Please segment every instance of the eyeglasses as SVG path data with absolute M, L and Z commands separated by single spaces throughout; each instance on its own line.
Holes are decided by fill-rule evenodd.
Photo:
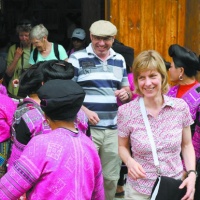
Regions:
M 104 42 L 108 42 L 115 39 L 111 36 L 103 37 L 92 35 L 93 39 L 97 41 L 99 41 L 103 40 Z

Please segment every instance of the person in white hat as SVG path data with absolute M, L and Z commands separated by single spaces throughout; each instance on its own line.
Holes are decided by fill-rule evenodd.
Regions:
M 69 56 L 76 51 L 81 50 L 85 48 L 85 42 L 86 34 L 84 30 L 85 29 L 77 28 L 75 29 L 74 30 L 71 37 L 71 42 L 70 47 L 67 53 L 68 55 Z
M 118 155 L 117 117 L 117 112 L 118 108 L 116 98 L 117 97 L 124 103 L 129 101 L 131 98 L 131 94 L 127 77 L 125 61 L 121 54 L 117 53 L 111 48 L 116 34 L 117 34 L 117 28 L 110 21 L 100 20 L 93 23 L 90 28 L 90 35 L 91 43 L 87 46 L 85 50 L 75 52 L 70 56 L 68 61 L 72 63 L 75 68 L 75 75 L 73 79 L 75 81 L 83 88 L 86 94 L 82 108 L 85 112 L 89 120 L 91 133 L 92 137 L 100 156 L 103 169 L 104 181 L 104 185 L 106 200 L 113 200 L 115 195 L 121 163 L 121 161 Z

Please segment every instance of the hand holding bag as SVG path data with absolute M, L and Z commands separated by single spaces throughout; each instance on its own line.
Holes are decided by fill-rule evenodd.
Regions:
M 151 195 L 151 200 L 179 200 L 185 195 L 186 191 L 186 187 L 182 188 L 184 189 L 179 189 L 179 185 L 180 186 L 182 182 L 181 180 L 177 180 L 173 178 L 164 176 L 161 176 L 161 172 L 159 164 L 158 157 L 155 144 L 152 133 L 151 129 L 147 116 L 144 104 L 144 101 L 142 97 L 139 99 L 140 107 L 143 118 L 147 132 L 150 142 L 152 150 L 153 157 L 155 166 L 156 166 L 158 177 L 155 183 L 154 184 Z

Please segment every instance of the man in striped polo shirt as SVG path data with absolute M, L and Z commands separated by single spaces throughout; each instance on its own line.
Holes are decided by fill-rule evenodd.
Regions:
M 116 26 L 111 23 L 110 21 L 100 20 L 93 23 L 90 28 L 90 36 L 91 42 L 86 49 L 75 52 L 69 58 L 68 62 L 71 62 L 75 68 L 75 74 L 74 79 L 84 90 L 86 94 L 82 108 L 86 114 L 89 120 L 91 134 L 100 156 L 103 169 L 104 181 L 104 187 L 106 196 L 106 200 L 113 200 L 115 195 L 121 162 L 118 155 L 117 117 L 117 112 L 118 108 L 116 99 L 118 98 L 122 103 L 128 102 L 131 98 L 131 94 L 127 77 L 125 60 L 124 60 L 123 56 L 117 53 L 111 48 L 117 31 Z

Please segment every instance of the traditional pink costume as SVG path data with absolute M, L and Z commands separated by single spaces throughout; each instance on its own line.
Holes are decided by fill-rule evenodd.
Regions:
M 13 200 L 18 198 L 28 190 L 27 194 L 27 198 L 31 200 L 47 199 L 56 200 L 64 199 L 69 200 L 104 200 L 104 194 L 102 170 L 100 160 L 98 154 L 94 145 L 90 138 L 80 133 L 76 133 L 64 128 L 59 128 L 47 134 L 42 134 L 32 139 L 25 148 L 20 158 L 16 161 L 11 169 L 4 176 L 0 181 L 0 199 L 7 200 L 5 199 Z

